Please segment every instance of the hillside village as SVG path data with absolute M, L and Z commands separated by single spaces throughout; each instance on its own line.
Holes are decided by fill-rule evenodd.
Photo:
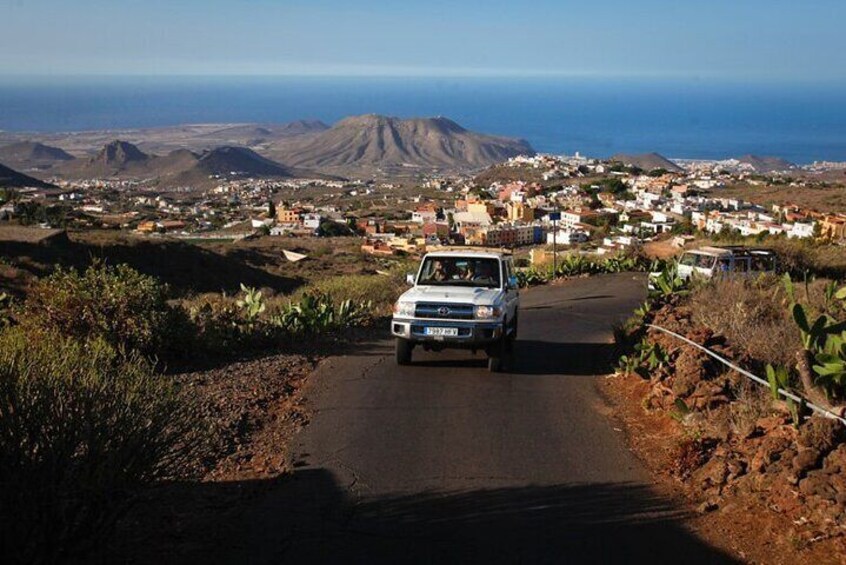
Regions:
M 114 229 L 155 237 L 198 239 L 236 239 L 258 235 L 293 237 L 320 235 L 361 235 L 364 252 L 380 255 L 420 252 L 433 245 L 472 245 L 509 248 L 547 245 L 572 246 L 602 254 L 635 247 L 662 234 L 686 235 L 698 231 L 717 236 L 732 233 L 744 236 L 782 235 L 788 238 L 815 238 L 837 242 L 846 241 L 846 212 L 820 212 L 798 204 L 784 203 L 767 206 L 720 194 L 724 187 L 740 182 L 764 184 L 768 181 L 740 161 L 690 161 L 672 171 L 662 168 L 645 171 L 633 164 L 575 156 L 517 156 L 478 175 L 425 175 L 413 184 L 368 180 L 246 178 L 235 173 L 214 178 L 215 187 L 199 192 L 188 187 L 163 192 L 145 181 L 108 179 L 54 180 L 54 187 L 21 188 L 0 207 L 0 219 L 51 227 Z M 771 182 L 786 182 L 774 175 Z

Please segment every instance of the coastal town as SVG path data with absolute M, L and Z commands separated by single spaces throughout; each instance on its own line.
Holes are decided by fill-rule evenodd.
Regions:
M 477 175 L 425 175 L 411 183 L 373 180 L 279 179 L 246 178 L 237 174 L 217 178 L 215 187 L 199 192 L 188 187 L 164 192 L 141 181 L 107 179 L 55 180 L 51 188 L 22 188 L 0 206 L 0 219 L 47 228 L 114 229 L 154 238 L 166 237 L 197 240 L 221 240 L 257 237 L 361 236 L 363 252 L 385 256 L 422 252 L 433 246 L 460 245 L 509 248 L 554 246 L 601 254 L 618 253 L 665 235 L 683 246 L 684 237 L 698 232 L 709 236 L 778 237 L 826 240 L 837 244 L 846 241 L 846 213 L 842 210 L 817 210 L 798 202 L 767 203 L 725 195 L 726 187 L 743 183 L 756 188 L 774 183 L 799 188 L 815 181 L 786 172 L 763 176 L 739 161 L 686 161 L 670 170 L 659 167 L 646 170 L 634 164 L 575 156 L 538 155 L 514 157 Z M 809 170 L 835 170 L 837 163 L 814 163 Z

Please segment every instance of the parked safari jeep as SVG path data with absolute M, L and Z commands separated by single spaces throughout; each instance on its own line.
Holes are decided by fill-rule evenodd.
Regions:
M 767 273 L 776 273 L 778 266 L 778 258 L 773 250 L 749 248 L 741 246 L 734 246 L 712 247 L 707 246 L 684 252 L 675 264 L 676 272 L 679 278 L 686 281 L 691 279 L 734 278 L 757 276 Z M 648 290 L 656 290 L 656 280 L 662 276 L 662 272 L 653 272 L 648 275 Z
M 396 362 L 401 365 L 410 364 L 414 347 L 420 346 L 424 349 L 438 351 L 448 348 L 483 350 L 488 354 L 488 369 L 494 372 L 502 370 L 513 358 L 513 343 L 517 336 L 519 295 L 517 281 L 510 255 L 499 252 L 459 251 L 431 252 L 424 257 L 416 274 L 408 274 L 408 282 L 414 287 L 404 293 L 395 304 L 391 330 L 396 339 Z

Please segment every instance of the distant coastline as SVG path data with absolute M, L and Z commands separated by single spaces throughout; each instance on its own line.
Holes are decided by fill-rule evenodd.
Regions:
M 801 165 L 819 161 L 846 161 L 846 88 L 834 85 L 812 87 L 719 85 L 704 81 L 676 82 L 542 79 L 314 78 L 173 79 L 155 80 L 141 78 L 95 79 L 96 89 L 87 81 L 0 83 L 0 131 L 61 132 L 167 126 L 192 123 L 281 123 L 307 118 L 332 123 L 350 114 L 379 113 L 404 117 L 445 115 L 476 131 L 526 139 L 540 152 L 608 157 L 616 153 L 659 153 L 685 159 L 724 159 L 746 154 L 777 156 Z

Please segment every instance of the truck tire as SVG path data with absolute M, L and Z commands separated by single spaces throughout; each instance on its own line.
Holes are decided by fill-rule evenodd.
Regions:
M 502 371 L 502 358 L 498 356 L 489 355 L 488 360 L 488 368 L 489 372 L 493 373 L 497 373 Z
M 488 351 L 488 366 L 489 372 L 496 373 L 505 371 L 510 361 L 511 353 L 513 347 L 513 341 L 507 336 L 503 336 L 499 341 L 492 345 Z
M 402 366 L 411 365 L 413 345 L 408 340 L 401 338 L 397 338 L 395 346 L 396 364 Z

